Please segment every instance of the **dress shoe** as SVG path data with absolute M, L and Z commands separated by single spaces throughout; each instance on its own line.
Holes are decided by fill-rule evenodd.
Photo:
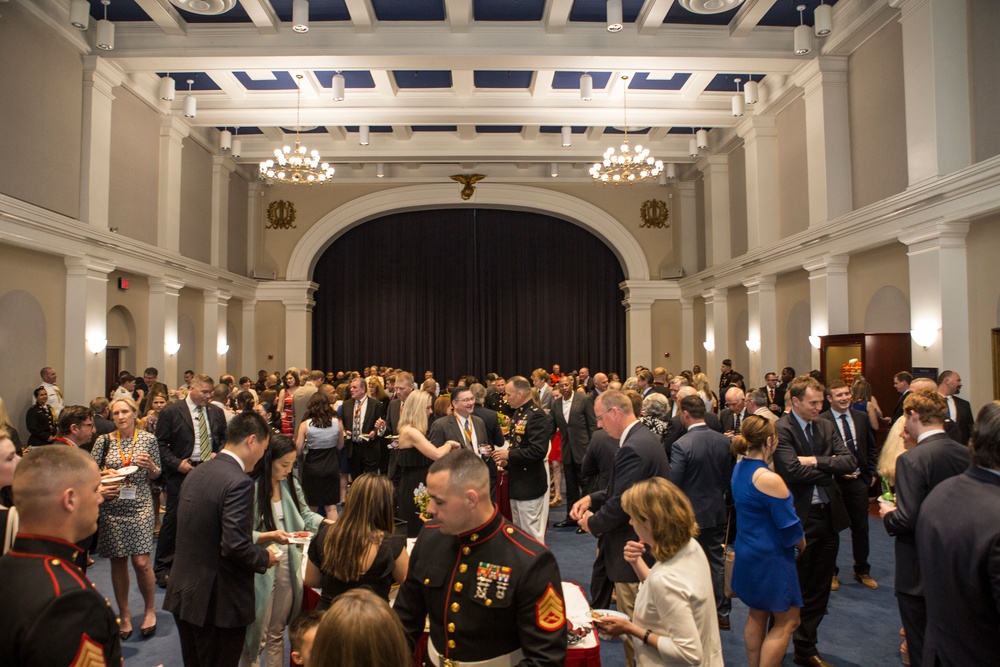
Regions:
M 164 574 L 157 577 L 156 581 L 156 585 L 160 588 L 166 588 L 168 584 L 169 578 L 169 574 Z
M 731 630 L 731 626 L 730 621 L 728 616 L 723 616 L 719 615 L 718 618 L 718 623 L 720 631 L 727 631 Z
M 834 575 L 832 578 L 830 590 L 833 591 L 838 591 L 840 587 L 839 582 L 837 575 Z
M 575 532 L 577 533 L 575 534 L 583 534 L 586 532 L 582 527 L 578 527 Z
M 131 630 L 127 631 L 119 631 L 120 639 L 123 642 L 127 640 L 132 636 L 133 632 L 134 631 Z
M 823 659 L 818 655 L 808 656 L 803 656 L 798 654 L 794 654 L 793 661 L 796 665 L 801 665 L 805 667 L 835 667 L 833 664 Z
M 156 635 L 157 625 L 155 624 L 146 628 L 141 628 L 140 631 L 141 636 L 143 639 L 147 639 Z
M 872 590 L 877 590 L 878 586 L 877 582 L 867 573 L 863 574 L 855 574 L 854 579 L 861 583 L 864 586 Z
M 571 519 L 567 518 L 563 520 L 554 524 L 553 527 L 560 528 L 577 527 L 577 523 Z

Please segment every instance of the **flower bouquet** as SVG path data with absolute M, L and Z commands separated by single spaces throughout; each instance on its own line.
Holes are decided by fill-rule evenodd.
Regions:
M 430 498 L 426 487 L 424 483 L 420 483 L 413 491 L 414 499 L 414 503 L 418 506 L 420 519 L 425 522 L 429 521 L 433 518 L 427 513 Z

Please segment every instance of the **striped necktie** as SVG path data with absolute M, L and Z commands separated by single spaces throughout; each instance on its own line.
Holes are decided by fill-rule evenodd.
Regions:
M 212 450 L 212 446 L 207 423 L 205 409 L 199 405 L 196 410 L 198 417 L 199 449 L 202 462 L 208 461 L 211 456 Z

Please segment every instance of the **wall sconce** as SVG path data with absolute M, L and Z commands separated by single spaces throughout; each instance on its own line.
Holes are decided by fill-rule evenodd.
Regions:
M 759 338 L 751 338 L 747 340 L 746 339 L 745 343 L 748 349 L 752 352 L 758 352 L 760 349 L 761 342 Z
M 821 345 L 821 341 L 819 336 L 814 335 L 810 335 L 808 338 L 810 345 L 815 349 L 820 349 Z
M 104 339 L 93 339 L 89 338 L 86 340 L 89 351 L 96 355 L 100 353 L 106 349 L 108 340 Z
M 715 347 L 715 345 L 714 341 L 709 341 L 707 340 L 703 342 L 703 346 L 706 351 L 710 352 L 714 351 Z
M 180 343 L 175 341 L 176 342 L 165 343 L 165 350 L 168 356 L 173 356 L 179 351 L 180 347 Z
M 226 355 L 230 348 L 229 344 L 225 343 L 220 343 L 217 348 L 217 351 L 220 356 Z
M 937 335 L 937 328 L 928 326 L 914 329 L 911 330 L 911 337 L 914 342 L 925 350 L 929 348 L 936 341 Z

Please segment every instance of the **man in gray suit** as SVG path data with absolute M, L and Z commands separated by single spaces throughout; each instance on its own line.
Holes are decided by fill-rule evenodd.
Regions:
M 572 507 L 581 497 L 584 485 L 584 477 L 582 471 L 583 460 L 590 442 L 591 436 L 597 428 L 593 402 L 584 395 L 574 391 L 572 378 L 564 377 L 558 383 L 560 396 L 554 401 L 552 415 L 561 436 L 561 453 L 566 481 L 566 497 L 568 506 Z M 569 527 L 578 525 L 567 515 L 564 520 L 555 524 L 555 527 Z
M 777 422 L 779 416 L 773 413 L 768 406 L 768 393 L 762 388 L 753 389 L 746 393 L 745 400 L 745 409 L 747 415 L 757 415 L 762 417 L 773 423 Z
M 295 390 L 292 401 L 293 427 L 293 433 L 298 433 L 299 426 L 304 417 L 310 397 L 318 391 L 318 387 L 324 382 L 325 376 L 323 372 L 318 370 L 314 370 L 309 373 L 308 379 L 304 385 Z
M 682 490 L 690 499 L 700 531 L 697 540 L 705 552 L 710 564 L 720 630 L 730 630 L 731 601 L 724 593 L 724 543 L 726 538 L 727 520 L 726 498 L 735 461 L 730 450 L 730 441 L 726 436 L 711 429 L 704 423 L 705 405 L 700 396 L 687 396 L 680 401 L 680 419 L 687 432 L 672 445 L 670 456 L 670 480 Z

